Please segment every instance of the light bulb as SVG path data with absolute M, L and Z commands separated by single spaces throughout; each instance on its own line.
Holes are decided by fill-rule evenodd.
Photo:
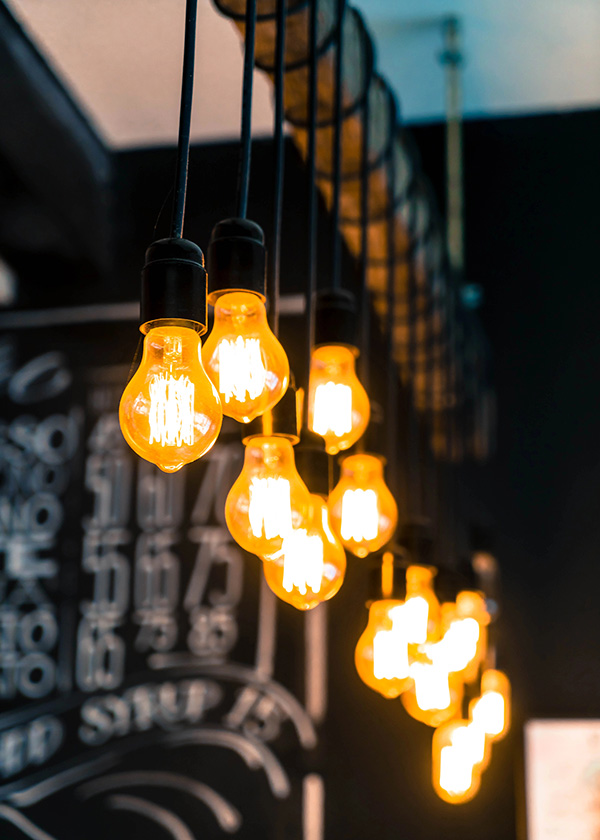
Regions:
M 423 644 L 432 639 L 437 635 L 440 617 L 440 605 L 433 588 L 433 581 L 435 570 L 430 567 L 415 564 L 408 567 L 406 571 L 406 594 L 405 613 L 410 619 L 409 642 L 413 644 Z
M 510 683 L 506 675 L 500 671 L 489 669 L 482 673 L 481 682 L 481 696 L 470 702 L 470 716 L 473 724 L 480 728 L 493 741 L 502 739 L 510 727 Z
M 462 675 L 465 682 L 470 683 L 478 677 L 479 667 L 486 655 L 488 634 L 487 629 L 490 619 L 486 604 L 485 599 L 479 592 L 470 590 L 463 590 L 456 596 L 456 618 L 460 620 L 475 619 L 479 625 L 479 637 L 477 641 L 475 653 L 464 670 Z
M 355 361 L 358 351 L 353 346 L 333 344 L 317 346 L 312 350 L 309 386 L 308 420 L 309 428 L 324 438 L 327 453 L 335 454 L 352 446 L 363 434 L 367 427 L 370 416 L 370 406 L 369 399 L 355 372 Z
M 424 661 L 413 661 L 410 666 L 410 675 L 415 683 L 402 696 L 402 702 L 406 710 L 413 718 L 433 727 L 437 727 L 442 723 L 454 717 L 459 713 L 463 694 L 463 683 L 455 674 L 451 674 L 430 662 Z
M 289 380 L 289 363 L 284 349 L 269 327 L 263 300 L 256 294 L 245 291 L 230 291 L 219 296 L 214 303 L 214 326 L 202 349 L 202 358 L 208 374 L 216 387 L 221 399 L 224 414 L 240 422 L 248 423 L 274 406 L 286 391 Z
M 399 697 L 412 683 L 409 675 L 408 642 L 406 632 L 407 627 L 403 615 L 404 604 L 401 600 L 391 599 L 384 599 L 371 602 L 367 627 L 359 639 L 355 651 L 355 663 L 358 674 L 365 684 L 388 698 Z
M 293 530 L 306 528 L 310 506 L 310 493 L 296 470 L 292 444 L 287 437 L 275 435 L 257 435 L 249 438 L 246 445 L 243 469 L 228 494 L 225 506 L 226 522 L 233 537 L 242 548 L 261 557 L 273 555 L 282 549 L 283 541 Z
M 323 498 L 315 494 L 310 495 L 310 508 L 305 527 L 291 530 L 284 536 L 281 549 L 273 554 L 263 557 L 263 568 L 266 581 L 273 592 L 282 600 L 301 610 L 308 610 L 333 597 L 342 585 L 346 568 L 346 560 L 344 548 L 331 530 L 327 505 Z
M 396 528 L 398 516 L 397 505 L 383 478 L 383 467 L 385 460 L 379 456 L 363 453 L 345 457 L 341 464 L 342 477 L 328 498 L 332 525 L 346 548 L 359 557 L 365 557 L 371 552 L 377 551 L 390 540 Z
M 475 796 L 480 788 L 481 768 L 476 760 L 482 751 L 481 740 L 467 720 L 453 720 L 435 730 L 432 742 L 432 777 L 434 789 L 440 798 L 451 804 L 459 804 L 467 802 Z
M 177 325 L 151 327 L 144 339 L 142 362 L 125 388 L 119 405 L 119 420 L 124 437 L 134 451 L 166 472 L 173 472 L 204 455 L 215 443 L 222 424 L 222 411 L 218 394 L 203 368 L 200 353 L 200 337 L 194 329 Z

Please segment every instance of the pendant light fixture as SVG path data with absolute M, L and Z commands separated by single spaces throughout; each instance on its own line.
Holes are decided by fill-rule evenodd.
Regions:
M 396 502 L 384 479 L 385 458 L 377 453 L 360 451 L 341 460 L 341 478 L 329 497 L 329 505 L 333 526 L 346 548 L 357 556 L 363 558 L 386 545 L 394 535 L 398 520 L 398 510 Z M 392 144 L 388 161 L 390 186 L 388 193 L 388 366 L 389 379 L 396 377 L 393 354 L 395 258 L 394 247 L 395 203 L 395 169 Z M 368 224 L 368 123 L 363 129 L 362 187 L 363 191 L 362 220 L 363 227 Z M 395 389 L 390 382 L 388 386 L 388 402 L 387 421 L 393 431 L 389 440 L 392 458 L 394 454 L 393 442 L 396 431 Z M 390 93 L 390 105 L 391 119 L 395 122 L 395 102 Z M 366 283 L 366 256 L 363 254 L 363 276 Z M 369 239 L 363 235 L 363 248 Z M 368 312 L 363 311 L 363 319 L 368 318 Z
M 209 291 L 208 302 L 214 306 L 214 326 L 202 350 L 204 365 L 220 396 L 225 415 L 244 423 L 248 423 L 276 405 L 285 392 L 289 381 L 289 363 L 283 347 L 271 330 L 266 316 L 265 255 L 264 234 L 259 226 L 246 218 L 249 188 L 251 155 L 251 119 L 256 17 L 256 0 L 247 0 L 246 7 L 240 162 L 238 178 L 236 217 L 221 221 L 213 229 L 208 249 Z
M 119 406 L 119 420 L 124 437 L 134 451 L 166 472 L 173 472 L 202 456 L 213 446 L 221 428 L 222 410 L 218 394 L 204 371 L 200 355 L 200 335 L 206 332 L 206 274 L 202 251 L 193 243 L 182 238 L 186 194 L 193 90 L 197 0 L 187 0 L 179 135 L 171 236 L 153 243 L 147 250 L 142 277 L 140 331 L 145 335 L 141 365 L 125 387 Z
M 324 438 L 327 452 L 333 455 L 352 446 L 365 433 L 370 417 L 370 406 L 368 397 L 356 374 L 355 361 L 359 354 L 356 337 L 356 305 L 353 295 L 341 288 L 341 264 L 340 197 L 342 173 L 343 71 L 343 39 L 346 0 L 337 0 L 337 29 L 338 33 L 335 68 L 332 159 L 333 187 L 332 217 L 333 243 L 331 288 L 317 296 L 314 347 L 312 353 L 308 394 L 308 427 Z

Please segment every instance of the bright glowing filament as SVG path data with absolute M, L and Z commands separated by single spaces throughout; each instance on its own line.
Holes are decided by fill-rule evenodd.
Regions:
M 432 744 L 433 772 L 433 784 L 437 794 L 445 801 L 451 804 L 458 804 L 466 802 L 473 798 L 479 789 L 481 773 L 481 764 L 485 755 L 485 741 L 469 722 L 464 720 L 454 720 L 441 726 L 435 731 Z
M 370 553 L 383 547 L 392 537 L 396 527 L 398 514 L 396 503 L 384 480 L 383 473 L 384 459 L 378 456 L 365 453 L 345 457 L 341 465 L 341 475 L 340 480 L 328 498 L 332 525 L 347 549 L 359 557 L 365 557 Z
M 321 591 L 324 567 L 323 554 L 323 544 L 318 535 L 309 535 L 305 529 L 298 529 L 289 533 L 284 539 L 282 548 L 283 560 L 283 576 L 282 585 L 286 592 L 291 592 L 295 588 L 304 596 L 309 589 L 315 594 Z
M 149 418 L 150 430 L 149 444 L 158 443 L 163 446 L 179 446 L 183 444 L 192 445 L 194 441 L 194 385 L 187 376 L 178 377 L 159 373 L 149 382 L 150 406 Z
M 428 657 L 436 666 L 448 672 L 461 672 L 465 670 L 476 656 L 480 634 L 480 625 L 474 618 L 467 618 L 453 621 L 440 641 L 425 647 L 424 651 Z
M 250 481 L 248 518 L 252 534 L 255 538 L 263 538 L 267 540 L 271 540 L 276 537 L 285 537 L 292 529 L 291 494 L 290 482 L 286 478 L 274 477 L 260 478 L 252 477 Z
M 388 680 L 395 679 L 404 680 L 408 678 L 409 670 L 407 628 L 405 605 L 400 605 L 389 610 L 389 616 L 392 621 L 392 630 L 381 630 L 376 633 L 373 642 L 373 662 L 375 679 L 384 679 Z
M 218 296 L 214 303 L 214 326 L 202 350 L 202 357 L 208 374 L 219 392 L 225 414 L 241 422 L 247 423 L 272 408 L 281 398 L 287 389 L 289 378 L 289 363 L 284 349 L 269 327 L 263 301 L 258 295 L 245 291 L 230 291 Z
M 296 470 L 292 443 L 287 437 L 275 435 L 257 435 L 247 439 L 242 471 L 230 490 L 225 503 L 225 518 L 231 534 L 241 547 L 262 558 L 280 551 L 285 537 L 294 529 L 305 528 L 310 506 L 310 493 Z
M 404 617 L 407 642 L 411 644 L 422 644 L 427 641 L 429 618 L 429 604 L 424 598 L 417 596 L 406 600 L 404 607 Z
M 218 389 L 223 401 L 227 406 L 233 399 L 243 403 L 246 399 L 254 400 L 262 393 L 265 383 L 267 372 L 262 359 L 260 343 L 258 339 L 254 338 L 245 339 L 241 335 L 232 340 L 222 339 L 217 348 L 218 360 L 219 382 Z
M 222 411 L 218 395 L 203 369 L 200 357 L 200 340 L 197 332 L 189 327 L 169 325 L 150 329 L 144 339 L 143 357 L 138 369 L 125 388 L 119 407 L 119 418 L 124 437 L 135 452 L 167 472 L 172 472 L 200 457 L 212 447 L 219 433 L 222 420 Z
M 268 585 L 278 597 L 300 610 L 311 609 L 334 596 L 342 585 L 346 567 L 346 559 L 343 547 L 331 530 L 326 502 L 319 495 L 311 494 L 306 527 L 290 529 L 283 537 L 281 549 L 263 557 L 263 571 Z
M 420 709 L 424 711 L 439 710 L 446 710 L 452 702 L 448 672 L 432 664 L 420 662 L 414 662 L 410 668 L 410 675 L 414 679 L 415 687 L 416 701 Z
M 368 397 L 355 372 L 355 362 L 358 352 L 354 347 L 343 345 L 318 345 L 312 351 L 308 400 L 308 424 L 310 429 L 324 438 L 326 449 L 329 454 L 335 454 L 352 446 L 363 434 L 368 424 L 370 415 L 370 406 Z
M 470 714 L 473 724 L 477 726 L 492 740 L 500 740 L 508 731 L 510 723 L 510 682 L 503 672 L 492 669 L 483 672 L 481 679 L 481 696 L 470 703 Z
M 316 387 L 314 398 L 313 421 L 313 431 L 324 437 L 330 433 L 340 438 L 352 431 L 352 392 L 349 386 L 329 381 Z
M 355 665 L 361 679 L 368 687 L 377 691 L 387 698 L 396 698 L 410 687 L 412 681 L 409 676 L 408 646 L 403 602 L 395 599 L 374 600 L 369 609 L 369 620 L 367 626 L 357 643 L 355 651 Z
M 360 542 L 377 539 L 379 517 L 377 503 L 377 495 L 373 489 L 356 489 L 354 490 L 346 490 L 342 499 L 341 536 L 343 541 Z

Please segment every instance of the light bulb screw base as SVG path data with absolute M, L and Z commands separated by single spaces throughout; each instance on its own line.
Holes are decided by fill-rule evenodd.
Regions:
M 243 291 L 257 295 L 264 302 L 266 298 L 266 254 L 264 234 L 262 228 L 254 222 L 240 218 L 231 218 L 220 221 L 213 229 L 207 251 L 207 261 L 209 276 L 209 289 L 208 302 L 212 305 L 220 296 L 229 292 Z
M 315 346 L 328 345 L 344 345 L 354 349 L 358 356 L 357 343 L 357 309 L 354 295 L 346 290 L 328 290 L 317 293 L 315 305 L 315 325 L 314 342 Z
M 143 333 L 147 333 L 153 326 L 177 325 L 190 327 L 201 334 L 205 333 L 207 328 L 207 275 L 204 265 L 204 254 L 194 242 L 179 238 L 167 238 L 156 241 L 150 245 L 145 254 L 145 263 L 141 276 L 140 328 Z

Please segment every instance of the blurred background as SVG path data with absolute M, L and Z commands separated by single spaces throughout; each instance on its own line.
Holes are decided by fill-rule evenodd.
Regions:
M 455 807 L 437 800 L 430 782 L 430 729 L 408 717 L 399 704 L 370 692 L 354 671 L 353 648 L 366 623 L 369 568 L 353 557 L 342 592 L 328 606 L 328 658 L 328 705 L 315 745 L 280 711 L 268 721 L 278 729 L 268 742 L 289 776 L 289 795 L 257 766 L 269 758 L 227 753 L 205 738 L 200 748 L 140 740 L 125 750 L 140 714 L 133 699 L 83 708 L 94 697 L 112 697 L 160 678 L 146 673 L 146 650 L 136 642 L 134 608 L 113 621 L 130 656 L 123 683 L 85 685 L 77 676 L 75 641 L 93 584 L 81 564 L 82 534 L 100 499 L 110 506 L 129 563 L 143 527 L 139 497 L 156 479 L 139 474 L 136 492 L 102 496 L 91 459 L 101 430 L 103 452 L 122 446 L 100 420 L 111 415 L 136 349 L 139 275 L 147 245 L 167 231 L 162 209 L 169 196 L 177 134 L 184 16 L 184 0 L 6 0 L 0 3 L 0 302 L 3 471 L 0 514 L 3 611 L 0 758 L 0 837 L 65 840 L 142 832 L 146 838 L 222 837 L 376 840 L 444 837 L 448 840 L 583 840 L 600 832 L 597 802 L 600 766 L 600 609 L 600 444 L 598 231 L 600 227 L 600 6 L 594 0 L 452 1 L 366 0 L 357 4 L 375 46 L 378 68 L 398 97 L 401 122 L 412 137 L 442 218 L 447 210 L 445 25 L 450 15 L 458 21 L 464 201 L 464 282 L 476 297 L 477 316 L 487 337 L 497 409 L 495 444 L 484 462 L 467 459 L 453 470 L 464 513 L 486 528 L 502 574 L 501 609 L 497 627 L 499 663 L 513 681 L 512 731 L 498 747 L 475 800 Z M 205 248 L 215 221 L 232 214 L 238 151 L 243 46 L 239 31 L 209 0 L 200 0 L 186 236 Z M 93 760 L 113 773 L 138 772 L 147 763 L 202 779 L 236 804 L 242 823 L 193 808 L 178 791 L 168 805 L 194 832 L 188 836 L 178 823 L 144 822 L 134 811 L 104 806 L 94 792 L 74 788 L 73 771 Z M 292 348 L 302 347 L 299 322 L 306 267 L 306 191 L 303 155 L 287 137 L 282 263 L 282 335 Z M 62 505 L 49 555 L 43 541 L 15 541 L 14 511 L 42 490 L 25 486 L 23 475 L 44 461 L 40 440 L 54 421 L 64 434 L 68 477 L 55 494 Z M 219 493 L 239 467 L 239 431 L 227 428 L 233 474 L 197 464 L 190 468 L 176 532 L 188 541 L 179 551 L 186 587 L 191 583 L 197 549 L 219 530 Z M 17 657 L 9 617 L 25 603 L 49 610 L 61 626 L 55 667 L 47 692 L 11 686 Z M 265 73 L 255 70 L 250 216 L 269 230 L 272 224 L 272 85 Z M 313 648 L 300 616 L 284 605 L 278 613 L 273 679 L 293 698 L 305 698 Z M 236 621 L 236 637 L 227 653 L 240 665 L 251 663 L 257 634 L 258 572 L 246 556 L 243 594 L 224 604 Z M 223 726 L 253 684 L 242 672 L 208 706 Z M 316 773 L 324 780 L 324 829 L 307 823 L 307 776 Z M 588 721 L 577 738 L 566 729 L 527 730 L 528 721 Z M 38 758 L 26 727 L 55 714 L 60 721 L 55 747 L 52 727 L 39 730 Z M 562 793 L 552 829 L 530 815 Z M 170 733 L 188 721 L 176 689 L 172 721 L 157 728 Z M 80 733 L 84 726 L 113 732 L 91 745 Z M 211 493 L 210 512 L 198 518 L 199 487 Z M 182 600 L 175 619 L 196 625 Z M 329 222 L 322 202 L 319 231 L 325 241 Z M 42 556 L 58 563 L 59 572 L 35 565 Z M 266 726 L 266 699 L 252 731 Z M 555 760 L 547 779 L 530 775 Z M 346 272 L 356 272 L 351 252 L 344 252 Z M 45 578 L 45 595 L 33 590 Z M 572 756 L 586 755 L 581 768 Z

